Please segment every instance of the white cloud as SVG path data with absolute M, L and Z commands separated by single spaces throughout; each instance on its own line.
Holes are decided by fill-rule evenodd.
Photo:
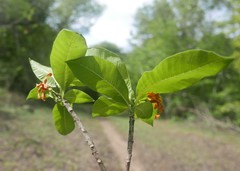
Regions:
M 123 0 L 119 1 L 109 0 L 98 0 L 99 3 L 106 5 L 105 11 L 95 24 L 91 29 L 89 34 L 85 35 L 88 45 L 93 45 L 104 41 L 108 41 L 113 43 L 122 48 L 125 50 L 129 49 L 128 39 L 130 38 L 130 34 L 132 27 L 134 17 L 134 13 L 135 15 L 137 9 L 143 5 L 145 3 L 150 1 L 148 0 Z

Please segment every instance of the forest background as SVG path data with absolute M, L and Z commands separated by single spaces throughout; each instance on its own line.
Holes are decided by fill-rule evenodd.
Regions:
M 186 1 L 176 0 L 156 0 L 151 3 L 143 5 L 135 14 L 134 25 L 130 41 L 132 51 L 124 52 L 116 44 L 108 42 L 103 42 L 97 45 L 104 47 L 119 54 L 126 64 L 129 69 L 134 85 L 143 72 L 151 69 L 160 61 L 170 55 L 189 49 L 203 49 L 213 51 L 224 56 L 231 56 L 235 57 L 234 62 L 226 69 L 214 78 L 209 78 L 204 80 L 192 87 L 180 92 L 169 95 L 164 95 L 164 101 L 165 111 L 162 118 L 185 119 L 194 119 L 200 116 L 211 116 L 226 122 L 230 122 L 236 125 L 240 126 L 240 91 L 239 87 L 240 83 L 240 2 L 235 0 L 191 0 Z M 29 57 L 43 64 L 49 65 L 49 57 L 52 44 L 59 30 L 63 28 L 69 28 L 85 35 L 104 10 L 104 6 L 93 0 L 37 0 L 1 0 L 0 13 L 0 88 L 7 91 L 20 93 L 26 95 L 31 88 L 35 86 L 35 78 L 31 70 L 28 59 Z

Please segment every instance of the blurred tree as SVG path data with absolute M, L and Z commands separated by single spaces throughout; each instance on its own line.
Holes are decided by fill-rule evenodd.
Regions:
M 207 50 L 214 50 L 223 55 L 230 55 L 233 51 L 231 44 L 231 40 L 220 30 L 216 29 L 216 22 L 221 16 L 224 21 L 224 18 L 229 18 L 231 14 L 225 14 L 224 10 L 230 10 L 229 4 L 224 0 L 189 0 L 185 1 L 177 0 L 156 0 L 151 4 L 147 5 L 139 9 L 135 18 L 135 30 L 132 35 L 133 39 L 132 44 L 134 48 L 131 57 L 136 57 L 138 61 L 144 60 L 145 65 L 143 69 L 144 70 L 151 68 L 158 62 L 167 56 L 184 50 L 196 48 L 203 48 Z M 146 56 L 148 58 L 152 58 L 154 59 L 145 61 Z M 220 17 L 214 16 L 217 11 L 219 16 Z
M 78 30 L 82 33 L 88 32 L 90 28 L 96 21 L 97 17 L 102 11 L 104 7 L 96 2 L 95 0 L 55 0 L 53 5 L 50 8 L 50 14 L 48 18 L 48 23 L 55 28 L 60 29 L 71 26 L 71 29 L 76 30 Z
M 184 1 L 178 0 L 154 0 L 152 3 L 144 6 L 137 11 L 135 18 L 135 29 L 132 34 L 132 41 L 133 51 L 129 54 L 127 59 L 128 67 L 132 70 L 131 76 L 134 80 L 134 85 L 143 72 L 153 68 L 156 64 L 166 57 L 175 53 L 194 48 L 198 48 L 215 51 L 220 54 L 229 56 L 235 53 L 239 46 L 233 46 L 233 40 L 239 45 L 240 24 L 238 24 L 240 13 L 240 2 L 232 0 L 188 0 Z M 239 97 L 233 94 L 240 94 L 240 90 L 235 86 L 239 81 L 240 77 L 231 66 L 216 78 L 206 80 L 187 90 L 177 93 L 178 96 L 173 95 L 165 97 L 167 104 L 166 112 L 168 116 L 175 115 L 185 117 L 193 111 L 192 108 L 200 107 L 197 102 L 206 102 L 214 113 L 220 111 L 218 106 L 226 102 L 222 94 L 228 95 L 228 103 L 233 102 L 238 105 Z M 231 110 L 231 115 L 236 116 L 236 111 Z M 223 116 L 223 112 L 219 115 Z M 231 116 L 228 112 L 227 116 Z M 214 98 L 209 98 L 209 96 Z
M 68 27 L 76 30 L 80 32 L 84 32 L 89 31 L 85 28 L 92 25 L 103 9 L 101 5 L 97 4 L 95 0 L 73 0 L 69 1 L 65 0 L 62 1 L 58 0 L 17 0 L 19 1 L 11 0 L 0 0 L 1 5 L 0 8 L 0 80 L 0 86 L 13 90 L 18 90 L 22 92 L 28 91 L 33 85 L 33 75 L 29 65 L 28 58 L 32 58 L 46 65 L 49 64 L 49 57 L 52 44 L 57 32 L 63 27 Z

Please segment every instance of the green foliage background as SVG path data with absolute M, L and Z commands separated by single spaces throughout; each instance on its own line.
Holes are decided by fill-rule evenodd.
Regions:
M 135 29 L 132 35 L 131 42 L 133 46 L 133 50 L 129 53 L 125 59 L 135 84 L 144 71 L 149 70 L 164 58 L 168 56 L 184 50 L 193 49 L 203 49 L 213 51 L 221 55 L 235 57 L 235 61 L 225 70 L 221 73 L 216 78 L 204 80 L 189 89 L 170 95 L 164 96 L 165 102 L 165 117 L 175 117 L 186 118 L 199 115 L 209 114 L 223 120 L 231 120 L 236 124 L 240 125 L 239 109 L 240 95 L 239 87 L 240 85 L 240 77 L 239 73 L 240 63 L 240 37 L 240 27 L 239 23 L 240 19 L 240 2 L 232 0 L 227 1 L 223 0 L 189 0 L 185 1 L 175 0 L 154 0 L 153 2 L 146 5 L 139 9 L 135 17 Z
M 26 94 L 34 85 L 34 76 L 29 65 L 28 59 L 29 57 L 39 62 L 44 65 L 49 65 L 49 58 L 53 42 L 58 32 L 63 28 L 71 28 L 79 32 L 86 33 L 90 27 L 101 13 L 104 8 L 94 0 L 40 0 L 36 1 L 26 0 L 0 0 L 1 5 L 0 8 L 0 80 L 0 86 L 10 90 L 18 91 Z
M 210 50 L 225 56 L 232 56 L 237 59 L 225 70 L 215 78 L 211 79 L 207 79 L 186 90 L 170 95 L 164 95 L 165 113 L 165 117 L 175 117 L 186 118 L 190 116 L 194 116 L 207 111 L 217 118 L 225 120 L 231 120 L 240 126 L 240 89 L 239 91 L 240 80 L 240 2 L 233 0 L 188 0 L 184 1 L 180 0 L 155 0 L 143 6 L 136 12 L 134 27 L 131 41 L 132 49 L 129 53 L 122 54 L 120 49 L 115 45 L 107 42 L 104 42 L 99 45 L 108 48 L 121 55 L 128 67 L 133 84 L 139 79 L 143 72 L 151 69 L 164 58 L 175 53 L 190 49 L 203 49 Z M 94 0 L 40 0 L 36 1 L 24 0 L 0 0 L 0 86 L 10 90 L 14 90 L 23 93 L 27 93 L 34 85 L 34 76 L 29 65 L 28 59 L 29 57 L 45 65 L 49 65 L 49 57 L 53 41 L 60 29 L 64 28 L 70 28 L 81 33 L 87 33 L 88 30 L 102 11 L 103 7 Z

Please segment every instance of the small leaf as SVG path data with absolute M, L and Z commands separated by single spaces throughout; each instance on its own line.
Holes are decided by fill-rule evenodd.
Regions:
M 28 94 L 27 99 L 26 97 L 27 100 L 32 99 L 38 99 L 38 88 L 34 87 L 36 88 L 34 88 L 31 90 L 30 91 Z
M 66 61 L 69 67 L 76 77 L 83 83 L 88 86 L 92 89 L 113 99 L 114 101 L 127 104 L 129 103 L 128 93 L 128 89 L 123 79 L 116 66 L 110 62 L 106 60 L 99 57 L 94 57 L 90 56 L 92 57 L 82 57 L 75 60 Z
M 122 105 L 124 104 L 118 103 L 116 102 L 111 99 L 107 98 L 103 96 L 100 96 L 96 101 L 93 106 L 93 110 L 92 115 L 93 117 L 102 116 L 109 116 L 116 115 L 126 110 L 129 107 L 126 105 Z
M 59 104 L 55 104 L 55 105 L 52 112 L 53 114 L 54 121 L 55 127 L 58 132 L 63 135 L 66 135 L 70 133 L 74 130 L 75 126 L 72 116 L 69 114 L 65 107 L 58 103 Z
M 84 92 L 80 90 L 73 89 L 68 91 L 67 92 L 64 96 L 65 99 L 71 103 L 76 103 L 80 104 L 81 103 L 92 102 L 94 101 L 89 95 Z
M 152 116 L 150 118 L 142 119 L 141 120 L 146 123 L 152 126 L 153 126 L 153 122 L 155 118 L 155 114 L 152 114 Z
M 151 118 L 153 113 L 153 108 L 152 103 L 148 102 L 150 101 L 145 101 L 147 102 L 142 103 L 135 107 L 135 114 L 136 114 L 138 118 L 144 119 Z
M 83 36 L 79 34 L 69 30 L 64 29 L 59 32 L 59 33 L 54 42 L 52 50 L 50 57 L 50 61 L 54 76 L 57 81 L 62 89 L 62 90 L 66 90 L 66 89 L 74 79 L 74 76 L 70 70 L 65 62 L 65 61 L 78 58 L 84 56 L 86 52 L 87 48 L 87 46 L 85 40 Z
M 31 90 L 30 91 L 28 94 L 27 98 L 25 99 L 28 100 L 32 99 L 39 100 L 38 97 L 38 88 L 36 87 Z M 49 92 L 48 90 L 45 91 L 46 97 L 46 98 L 50 98 L 48 91 Z
M 167 58 L 159 63 L 152 71 L 145 72 L 139 80 L 136 91 L 137 91 L 137 102 L 145 98 L 148 92 L 167 93 L 175 92 L 181 90 L 190 86 L 205 77 L 216 75 L 219 72 L 230 63 L 234 59 L 230 58 L 226 58 L 219 56 L 215 53 L 201 50 L 189 50 L 172 56 Z
M 43 65 L 29 58 L 29 60 L 32 70 L 37 78 L 42 82 L 46 79 L 46 77 L 49 73 L 53 73 L 52 69 L 49 67 Z M 48 77 L 47 82 L 47 84 L 51 87 L 56 87 L 56 83 L 57 84 L 55 79 L 54 78 L 53 74 L 51 77 Z

